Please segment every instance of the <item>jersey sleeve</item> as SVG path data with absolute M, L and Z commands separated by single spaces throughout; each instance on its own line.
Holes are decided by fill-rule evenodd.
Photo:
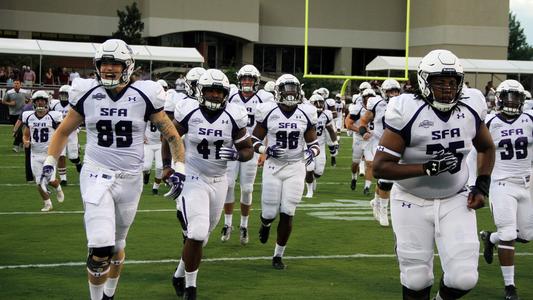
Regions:
M 86 99 L 90 93 L 99 86 L 98 82 L 94 79 L 88 79 L 76 78 L 72 83 L 71 89 L 69 91 L 69 103 L 73 109 L 79 113 L 79 114 L 84 115 L 84 109 L 83 104 Z
M 245 107 L 241 105 L 231 105 L 235 107 L 232 110 L 232 115 L 235 121 L 237 126 L 239 129 L 247 127 L 248 122 L 248 118 L 247 111 Z
M 270 111 L 275 108 L 276 104 L 273 102 L 269 102 L 267 103 L 262 103 L 257 105 L 255 114 L 255 118 L 257 122 L 262 123 L 266 120 L 265 119 Z
M 300 105 L 300 106 L 302 110 L 310 121 L 310 124 L 308 125 L 312 126 L 316 125 L 318 121 L 318 116 L 316 107 L 314 105 L 306 104 L 302 104 L 304 105 Z M 332 115 L 332 113 L 333 112 L 329 111 L 330 115 Z M 325 109 L 324 112 L 326 111 Z
M 184 100 L 180 102 L 180 105 L 176 105 L 174 112 L 174 117 L 176 121 L 182 123 L 188 115 L 190 115 L 195 109 L 199 108 L 198 103 L 197 101 L 189 99 L 184 99 Z
M 331 98 L 327 98 L 329 99 L 326 99 L 325 104 L 326 102 L 327 107 L 335 107 L 335 100 Z
M 274 100 L 274 96 L 273 94 L 268 92 L 263 89 L 262 89 L 258 91 L 256 95 L 260 100 L 262 103 L 269 102 L 275 102 Z
M 326 110 L 322 112 L 326 115 L 327 118 L 327 121 L 326 126 L 328 126 L 332 124 L 333 118 L 332 112 L 328 110 Z
M 404 95 L 390 99 L 385 115 L 385 119 L 386 127 L 394 131 L 401 131 L 408 123 L 411 119 L 412 116 L 417 110 L 414 104 L 415 102 L 412 94 L 404 94 Z
M 22 114 L 22 123 L 27 126 L 28 126 L 28 120 L 29 116 L 34 112 L 32 111 L 24 111 Z
M 484 121 L 488 113 L 488 109 L 485 97 L 483 95 L 479 90 L 471 88 L 467 88 L 463 93 L 464 98 L 460 100 L 473 110 L 479 117 L 481 121 Z

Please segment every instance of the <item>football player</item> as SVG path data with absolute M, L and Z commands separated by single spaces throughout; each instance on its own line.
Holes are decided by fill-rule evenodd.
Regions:
M 385 116 L 385 129 L 374 158 L 373 170 L 376 178 L 394 180 L 390 200 L 392 225 L 395 233 L 396 249 L 400 270 L 400 280 L 403 287 L 403 299 L 429 299 L 434 277 L 433 272 L 434 244 L 436 243 L 443 272 L 440 282 L 440 287 L 435 299 L 459 299 L 475 287 L 478 279 L 478 263 L 479 243 L 477 234 L 475 209 L 482 207 L 489 191 L 490 176 L 494 162 L 495 147 L 484 121 L 487 109 L 483 94 L 473 89 L 462 91 L 464 76 L 462 65 L 457 57 L 449 50 L 433 50 L 423 58 L 418 67 L 419 94 L 404 94 L 390 99 Z M 464 158 L 473 146 L 478 151 L 478 176 L 474 187 L 469 192 L 465 187 L 469 173 Z
M 181 135 L 187 134 L 186 143 L 186 183 L 182 193 L 176 200 L 179 210 L 183 215 L 186 226 L 186 238 L 180 262 L 173 276 L 172 280 L 177 296 L 187 299 L 196 299 L 196 280 L 199 266 L 202 256 L 202 247 L 206 244 L 210 234 L 217 224 L 221 216 L 221 212 L 227 192 L 228 182 L 226 175 L 228 161 L 237 161 L 244 162 L 249 160 L 254 156 L 250 136 L 247 131 L 248 118 L 246 110 L 243 106 L 227 102 L 230 87 L 228 79 L 222 71 L 214 69 L 209 69 L 199 78 L 197 88 L 198 101 L 191 101 L 185 102 L 183 107 L 175 109 L 175 117 L 174 124 Z M 170 159 L 164 156 L 164 160 Z
M 311 96 L 309 100 L 311 104 L 315 106 L 317 110 L 317 117 L 316 132 L 320 149 L 320 153 L 313 162 L 306 166 L 306 172 L 307 170 L 305 181 L 306 181 L 307 191 L 306 198 L 312 198 L 317 185 L 317 181 L 323 174 L 325 168 L 326 158 L 325 150 L 326 140 L 325 130 L 334 139 L 336 144 L 338 144 L 337 135 L 333 125 L 333 117 L 331 111 L 327 110 L 324 110 L 325 104 L 324 98 L 318 94 L 316 94 Z M 337 154 L 336 152 L 338 148 L 335 147 L 330 154 L 333 156 Z
M 365 195 L 369 195 L 372 181 L 371 160 L 373 157 L 371 149 L 369 145 L 369 139 L 371 135 L 367 132 L 374 128 L 373 122 L 369 122 L 366 126 L 360 127 L 361 117 L 366 113 L 368 101 L 371 97 L 377 97 L 372 89 L 365 89 L 361 94 L 360 101 L 350 107 L 350 115 L 345 119 L 346 127 L 353 132 L 352 155 L 352 170 L 351 189 L 356 190 L 357 173 L 361 171 L 359 165 L 363 156 L 364 156 L 365 160 L 370 160 L 370 163 L 365 163 L 365 170 L 364 174 L 365 178 L 364 190 L 363 191 Z
M 240 233 L 240 244 L 245 245 L 249 242 L 248 229 L 248 222 L 252 201 L 253 186 L 257 171 L 259 155 L 255 154 L 251 160 L 246 162 L 232 161 L 228 162 L 228 190 L 224 206 L 224 226 L 221 232 L 221 241 L 225 242 L 229 240 L 232 232 L 232 220 L 235 197 L 235 183 L 238 176 L 240 181 L 240 205 L 241 215 L 239 231 Z M 251 135 L 255 126 L 255 114 L 257 105 L 266 102 L 273 102 L 273 95 L 262 89 L 258 89 L 260 78 L 260 72 L 252 65 L 245 65 L 237 72 L 238 88 L 233 94 L 230 94 L 228 101 L 244 107 L 248 116 L 247 131 Z
M 53 136 L 43 168 L 40 185 L 45 185 L 52 180 L 57 160 L 71 133 L 76 130 L 81 123 L 85 122 L 87 133 L 87 141 L 85 149 L 84 165 L 80 174 L 80 187 L 84 210 L 84 221 L 89 248 L 87 262 L 90 296 L 92 300 L 109 299 L 113 298 L 125 257 L 125 250 L 127 233 L 134 219 L 142 190 L 143 145 L 146 126 L 148 119 L 156 126 L 171 145 L 172 153 L 177 164 L 175 177 L 179 178 L 184 171 L 184 153 L 180 137 L 172 123 L 162 110 L 165 96 L 163 88 L 157 82 L 140 80 L 130 83 L 135 64 L 132 50 L 123 40 L 110 39 L 101 44 L 94 57 L 97 79 L 74 79 L 69 95 L 69 100 L 72 108 Z
M 45 212 L 52 210 L 53 206 L 46 185 L 39 185 L 39 179 L 41 176 L 42 167 L 47 155 L 47 152 L 51 138 L 63 118 L 61 113 L 56 111 L 49 111 L 49 95 L 45 91 L 39 90 L 32 95 L 32 99 L 34 111 L 24 111 L 22 115 L 23 129 L 23 143 L 25 148 L 31 148 L 31 163 L 32 171 L 35 176 L 37 184 L 37 189 L 44 203 L 44 207 L 40 211 Z M 64 195 L 60 184 L 55 178 L 55 174 L 51 174 L 50 178 L 53 179 L 49 183 L 57 191 L 57 201 L 60 203 L 64 201 Z
M 338 113 L 336 109 L 336 101 L 332 98 L 329 97 L 330 93 L 328 89 L 324 87 L 322 87 L 315 91 L 324 98 L 325 102 L 325 110 L 331 111 L 334 119 L 338 118 Z M 327 131 L 327 144 L 329 149 L 331 153 L 336 153 L 330 156 L 331 160 L 331 166 L 336 167 L 336 156 L 338 152 L 339 145 L 337 141 L 332 139 L 332 138 Z M 337 130 L 336 123 L 332 123 L 336 131 Z
M 297 78 L 290 74 L 284 74 L 277 79 L 275 89 L 275 99 L 277 103 L 269 102 L 258 105 L 255 116 L 257 123 L 253 133 L 254 148 L 257 153 L 267 154 L 267 159 L 263 167 L 261 203 L 261 226 L 259 232 L 260 243 L 265 244 L 268 240 L 270 229 L 278 213 L 280 218 L 277 229 L 277 239 L 272 264 L 275 269 L 285 269 L 282 259 L 286 245 L 292 230 L 292 221 L 297 205 L 301 200 L 304 188 L 302 177 L 305 173 L 306 163 L 311 163 L 320 153 L 315 126 L 317 122 L 317 112 L 314 106 L 302 104 L 301 86 Z M 265 146 L 262 141 L 266 136 L 270 146 Z
M 533 109 L 533 101 L 532 96 L 530 92 L 526 90 L 524 90 L 525 98 L 524 104 L 523 106 L 523 110 L 529 110 Z
M 181 105 L 183 100 L 190 99 L 196 99 L 195 92 L 197 82 L 201 75 L 205 73 L 205 69 L 201 67 L 194 67 L 188 71 L 186 75 L 184 80 L 180 78 L 176 80 L 176 92 L 168 94 L 164 106 L 164 110 L 171 120 L 173 116 L 175 109 Z
M 346 111 L 345 102 L 342 97 L 341 94 L 336 94 L 335 99 L 335 109 L 337 113 L 337 116 L 334 120 L 338 135 L 341 131 L 343 127 L 343 123 L 344 117 Z
M 369 143 L 368 147 L 371 154 L 366 157 L 366 162 L 370 169 L 377 146 L 385 128 L 384 119 L 387 106 L 389 99 L 400 94 L 400 85 L 395 79 L 386 79 L 381 86 L 381 94 L 383 98 L 378 96 L 369 98 L 367 105 L 367 109 L 360 122 L 359 132 L 366 131 L 363 135 L 363 139 L 368 139 Z M 381 226 L 389 226 L 388 213 L 388 207 L 390 191 L 392 187 L 393 182 L 383 179 L 378 179 L 374 200 L 369 201 L 373 209 L 374 218 L 379 222 Z M 373 123 L 373 130 L 368 129 L 370 123 Z
M 67 185 L 67 180 L 66 161 L 65 156 L 68 155 L 69 160 L 74 163 L 78 172 L 81 172 L 82 165 L 81 161 L 79 157 L 79 146 L 78 137 L 79 129 L 77 129 L 69 136 L 67 144 L 65 148 L 64 148 L 58 161 L 58 168 L 57 170 L 60 177 L 60 181 L 61 185 Z M 51 104 L 51 110 L 61 112 L 64 119 L 65 118 L 70 108 L 69 101 L 68 97 L 69 97 L 70 85 L 62 85 L 59 90 L 59 101 L 56 101 Z
M 494 247 L 496 244 L 505 287 L 505 299 L 518 299 L 514 279 L 514 264 L 515 240 L 525 241 L 525 242 L 533 240 L 533 203 L 530 197 L 529 191 L 531 167 L 531 153 L 533 146 L 533 111 L 523 112 L 525 94 L 523 86 L 517 80 L 505 80 L 497 87 L 496 94 L 499 113 L 487 116 L 486 123 L 496 146 L 496 159 L 490 187 L 490 205 L 497 230 L 496 232 L 482 231 L 480 235 L 484 245 L 484 258 L 487 263 L 492 263 Z

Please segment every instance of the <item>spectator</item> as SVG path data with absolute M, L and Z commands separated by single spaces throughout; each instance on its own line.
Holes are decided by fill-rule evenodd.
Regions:
M 54 77 L 54 73 L 52 69 L 53 68 L 48 68 L 48 70 L 45 74 L 43 81 L 44 84 L 47 85 L 53 85 L 55 82 Z
M 63 67 L 61 73 L 59 73 L 58 78 L 58 82 L 56 82 L 60 85 L 63 85 L 68 84 L 69 80 L 69 74 L 66 67 Z
M 15 125 L 18 118 L 26 101 L 30 99 L 28 91 L 21 89 L 21 84 L 20 80 L 16 79 L 13 82 L 13 89 L 8 90 L 3 99 L 2 103 L 8 106 L 9 112 L 9 119 L 11 124 Z M 22 141 L 22 134 L 21 130 L 15 130 L 15 126 L 13 129 L 14 142 L 13 143 L 13 151 L 18 152 L 20 148 Z
M 75 70 L 73 70 L 69 75 L 69 84 L 71 84 L 72 83 L 74 79 L 79 78 L 80 78 L 80 74 Z
M 486 86 L 485 87 L 485 94 L 484 92 L 485 97 L 487 97 L 489 93 L 491 90 L 491 89 L 495 90 L 492 79 L 491 81 L 488 81 Z
M 0 83 L 5 83 L 7 81 L 8 77 L 8 75 L 6 71 L 5 67 L 0 67 Z
M 32 70 L 30 66 L 26 66 L 25 72 L 24 70 L 23 73 L 23 81 L 25 86 L 27 86 L 32 87 L 36 80 L 36 75 L 34 71 Z
M 96 75 L 95 72 L 90 72 L 88 76 L 88 78 L 92 79 L 96 79 Z

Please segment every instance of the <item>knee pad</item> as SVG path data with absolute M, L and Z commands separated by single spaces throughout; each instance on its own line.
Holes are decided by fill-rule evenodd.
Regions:
M 79 156 L 77 152 L 73 152 L 75 153 L 68 153 L 68 157 L 71 162 L 75 164 L 81 163 L 80 162 Z
M 228 186 L 228 188 L 224 204 L 234 203 L 235 201 L 235 192 L 234 187 Z
M 209 230 L 210 224 L 209 218 L 199 217 L 195 217 L 194 222 L 190 222 L 188 223 L 187 232 L 187 239 L 193 240 L 196 241 L 204 241 L 208 238 L 209 234 Z
M 261 212 L 262 218 L 267 219 L 275 219 L 278 212 L 279 206 L 277 205 L 269 205 L 266 203 L 262 203 Z
M 478 279 L 477 265 L 468 266 L 462 262 L 458 262 L 452 266 L 448 266 L 449 271 L 443 276 L 443 280 L 441 280 L 441 289 L 443 285 L 447 288 L 455 290 L 465 291 L 465 293 L 472 289 L 476 286 Z
M 523 243 L 527 243 L 532 240 L 533 240 L 533 228 L 526 228 L 528 229 L 520 230 L 517 234 L 517 236 L 516 241 L 519 242 Z
M 242 204 L 250 206 L 252 203 L 252 192 L 250 191 L 246 191 L 241 189 L 241 197 L 240 201 Z
M 358 164 L 362 161 L 361 160 L 360 158 L 352 158 L 352 163 Z
M 433 285 L 433 281 L 434 277 L 431 262 L 433 258 L 433 251 L 425 251 L 412 249 L 407 246 L 405 250 L 400 247 L 397 247 L 397 252 L 401 273 L 401 284 L 410 290 L 419 291 L 429 286 Z
M 499 228 L 498 229 L 497 233 L 500 240 L 503 241 L 511 241 L 516 239 L 517 237 L 517 233 L 515 229 L 511 226 L 503 226 Z
M 251 193 L 249 194 L 253 193 L 253 183 L 249 184 L 245 184 L 241 185 L 241 194 L 244 193 Z
M 448 286 L 444 283 L 446 280 L 446 275 L 445 273 L 442 279 L 441 277 L 439 292 L 440 296 L 445 295 L 445 297 L 454 299 L 458 299 L 462 297 L 468 293 L 475 285 L 475 283 L 470 287 L 466 289 L 456 288 L 452 288 Z M 476 278 L 476 283 L 477 281 L 477 276 Z M 460 278 L 458 281 L 461 280 Z
M 110 263 L 113 252 L 114 246 L 105 246 L 107 247 L 93 248 L 89 248 L 89 253 L 86 265 L 87 265 L 87 269 L 90 274 L 95 277 L 101 277 L 109 272 Z
M 379 189 L 383 191 L 387 192 L 391 190 L 393 185 L 393 182 L 390 182 L 379 179 L 377 184 L 378 184 Z

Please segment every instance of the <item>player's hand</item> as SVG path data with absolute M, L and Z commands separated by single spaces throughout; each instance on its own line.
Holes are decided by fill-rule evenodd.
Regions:
M 423 165 L 424 172 L 429 176 L 435 176 L 442 173 L 450 170 L 456 167 L 458 160 L 456 156 L 452 152 L 448 152 L 444 150 L 440 150 L 442 151 L 437 152 L 432 159 L 425 163 Z
M 174 172 L 168 179 L 168 183 L 170 186 L 170 191 L 163 195 L 172 199 L 176 199 L 181 193 L 183 189 L 186 177 L 185 174 L 180 173 L 178 172 Z
M 23 141 L 23 144 L 24 148 L 30 148 L 30 141 Z
M 222 160 L 231 161 L 235 161 L 239 159 L 239 153 L 236 149 L 228 147 L 221 147 L 219 151 L 219 156 Z
M 258 160 L 258 167 L 263 167 L 264 163 L 266 159 L 266 155 L 264 154 L 260 154 Z
M 304 154 L 304 158 L 306 162 L 306 167 L 307 167 L 313 163 L 314 161 L 315 156 L 316 158 L 316 153 L 310 148 L 306 150 L 305 150 Z
M 370 139 L 372 135 L 372 133 L 368 131 L 363 135 L 363 140 L 365 140 L 365 141 Z
M 330 155 L 334 157 L 338 155 L 339 145 L 337 141 L 335 144 L 328 146 L 329 147 Z
M 169 178 L 174 172 L 174 170 L 170 167 L 168 166 L 163 168 L 162 177 L 162 181 L 166 183 L 168 183 L 167 182 Z
M 54 172 L 54 166 L 50 165 L 44 165 L 42 169 L 42 174 L 39 183 L 43 191 L 47 191 L 47 187 L 48 185 L 52 180 L 52 176 Z
M 277 145 L 271 145 L 273 146 L 268 146 L 265 152 L 268 158 L 269 157 L 279 158 L 285 154 L 286 150 L 286 149 L 281 148 L 281 146 Z
M 478 209 L 484 207 L 485 203 L 485 197 L 482 193 L 478 191 L 476 187 L 474 186 L 468 196 L 467 205 L 468 208 L 477 210 Z

